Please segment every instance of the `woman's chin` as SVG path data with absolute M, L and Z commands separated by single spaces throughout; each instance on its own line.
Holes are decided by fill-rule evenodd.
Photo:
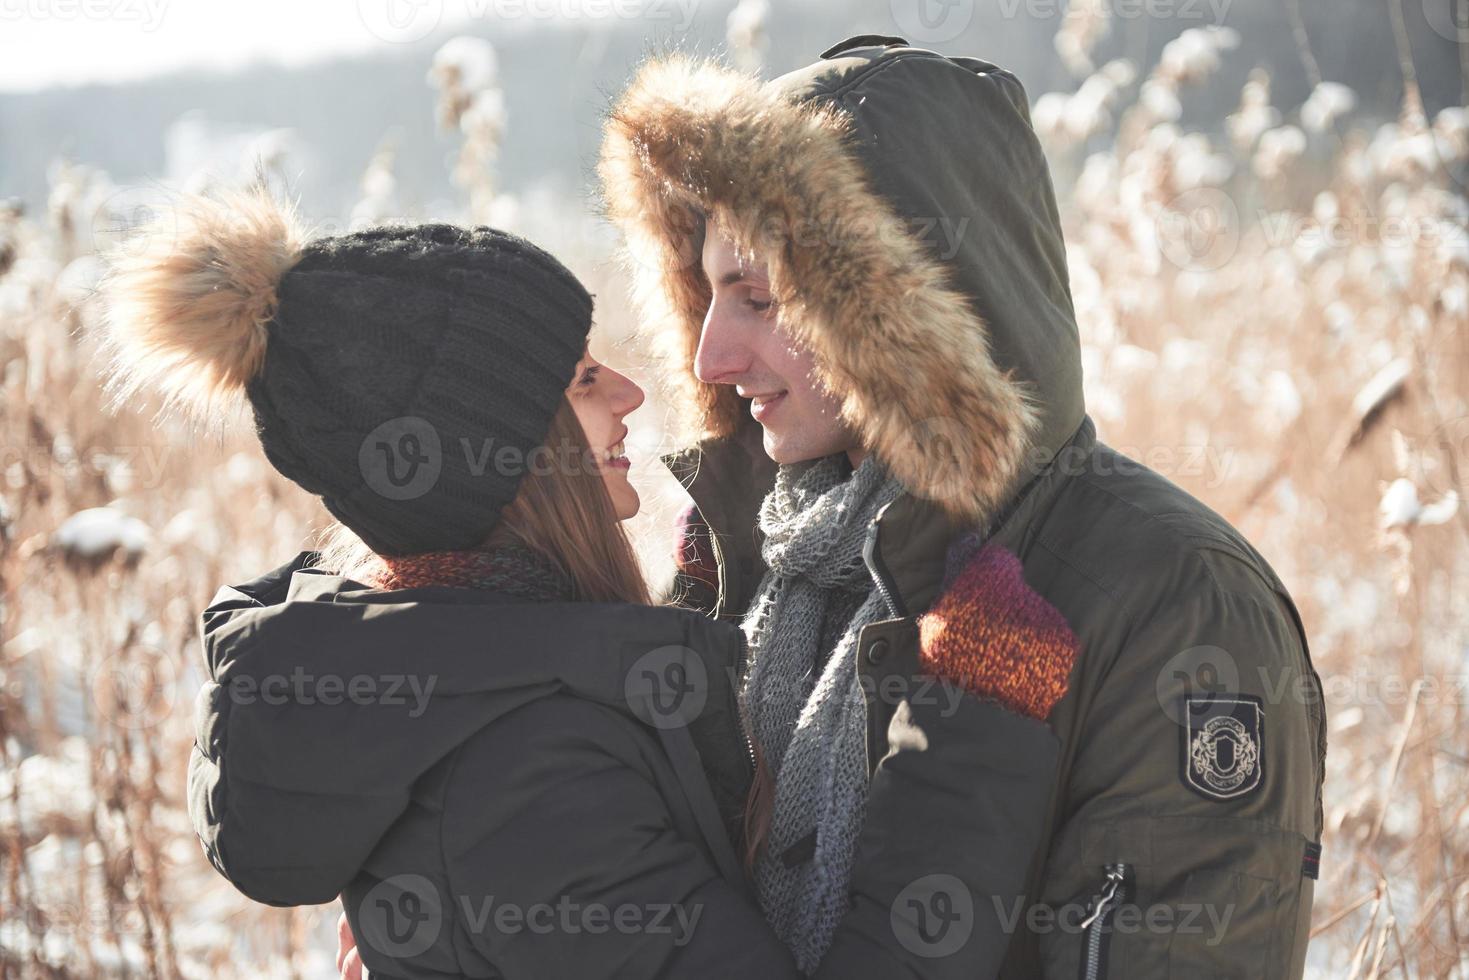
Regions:
M 640 497 L 636 490 L 629 484 L 624 482 L 622 486 L 609 488 L 614 510 L 619 522 L 626 521 L 634 517 L 639 513 L 641 505 Z
M 635 498 L 629 506 L 619 506 L 617 509 L 617 518 L 619 522 L 627 521 L 637 516 L 640 510 L 640 501 Z

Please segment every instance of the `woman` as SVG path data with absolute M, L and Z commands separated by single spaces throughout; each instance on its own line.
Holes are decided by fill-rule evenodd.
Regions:
M 289 214 L 260 192 L 215 201 L 192 197 L 111 274 L 109 333 L 121 396 L 157 389 L 171 406 L 208 413 L 243 395 L 267 457 L 280 472 L 321 499 L 340 523 L 329 548 L 218 594 L 201 622 L 208 668 L 189 773 L 190 811 L 210 861 L 247 896 L 274 905 L 322 904 L 340 895 L 363 961 L 377 977 L 800 976 L 792 957 L 761 917 L 739 856 L 759 850 L 759 828 L 742 826 L 746 801 L 761 788 L 734 704 L 745 651 L 740 631 L 687 610 L 651 606 L 621 522 L 639 509 L 622 450 L 626 416 L 643 401 L 637 386 L 587 356 L 592 298 L 556 259 L 515 235 L 440 225 L 379 229 L 307 241 Z M 876 767 L 851 888 L 852 905 L 817 973 L 830 976 L 973 975 L 973 964 L 997 961 L 1001 927 L 984 922 L 989 899 L 1016 891 L 1049 790 L 1051 771 L 1016 771 L 1008 756 L 1017 742 L 1051 745 L 1045 726 L 976 698 L 921 697 L 916 668 L 902 720 L 912 729 Z M 954 855 L 911 829 L 945 806 L 993 830 L 994 855 Z M 977 799 L 949 785 L 940 793 L 905 771 L 905 758 L 927 749 L 924 731 L 961 727 L 929 753 L 955 752 L 956 786 L 1004 786 Z M 948 938 L 958 895 L 973 903 L 963 942 Z

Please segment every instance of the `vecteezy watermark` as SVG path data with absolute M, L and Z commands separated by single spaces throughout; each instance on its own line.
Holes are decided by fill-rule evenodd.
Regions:
M 703 912 L 703 904 L 659 903 L 618 903 L 582 902 L 564 894 L 555 900 L 526 905 L 498 900 L 493 894 L 447 894 L 425 875 L 400 873 L 383 879 L 358 901 L 354 933 L 362 945 L 397 959 L 420 955 L 435 944 L 447 924 L 447 916 L 455 915 L 461 928 L 473 935 L 601 935 L 613 932 L 624 935 L 667 935 L 678 948 L 690 942 Z
M 1232 652 L 1217 645 L 1199 644 L 1176 653 L 1160 668 L 1155 681 L 1157 704 L 1174 724 L 1185 725 L 1186 701 L 1209 696 L 1229 697 L 1243 695 L 1260 700 L 1263 705 L 1325 705 L 1339 708 L 1357 706 L 1402 706 L 1415 697 L 1423 706 L 1469 704 L 1469 673 L 1411 674 L 1369 670 L 1339 671 L 1316 677 L 1285 658 L 1270 655 L 1265 662 L 1247 657 L 1244 667 Z
M 1220 906 L 1209 903 L 1155 903 L 1145 907 L 1134 904 L 1118 905 L 1100 926 L 1101 931 L 1125 934 L 1147 933 L 1160 935 L 1209 935 L 1204 944 L 1212 948 L 1223 941 L 1235 910 L 1233 903 Z M 1014 934 L 1023 919 L 1027 930 L 1037 935 L 1058 932 L 1079 935 L 1087 930 L 1091 909 L 1084 901 L 1055 906 L 1043 904 L 1024 905 L 1020 898 L 1007 903 L 1000 896 L 992 896 L 994 909 L 1005 934 Z
M 941 261 L 953 260 L 963 246 L 971 221 L 971 215 L 905 215 L 877 212 L 854 215 L 835 213 L 823 218 L 791 216 L 767 211 L 753 211 L 723 216 L 729 226 L 722 229 L 760 262 L 769 256 L 804 251 L 820 254 L 864 247 L 873 242 L 889 245 L 895 243 L 916 244 Z M 673 202 L 665 224 L 670 233 L 666 239 L 637 236 L 624 243 L 624 258 L 634 264 L 661 272 L 687 269 L 699 265 L 702 251 L 696 246 L 704 234 L 705 217 L 696 205 L 685 202 Z
M 151 32 L 160 27 L 170 0 L 0 0 L 0 21 L 37 20 L 75 21 L 80 20 L 129 22 L 138 23 L 143 31 Z
M 353 931 L 360 944 L 392 958 L 407 958 L 420 955 L 433 946 L 445 926 L 445 906 L 438 888 L 426 876 L 415 874 L 397 874 L 378 882 L 358 903 L 358 914 Z
M 1158 248 L 1165 258 L 1181 270 L 1206 272 L 1218 270 L 1233 258 L 1238 249 L 1241 235 L 1241 221 L 1239 211 L 1233 199 L 1222 190 L 1210 187 L 1200 187 L 1183 192 L 1165 205 L 1155 218 L 1155 231 Z
M 1233 467 L 1236 454 L 1234 449 L 1206 444 L 1194 445 L 1176 445 L 1157 444 L 1144 446 L 1118 445 L 1107 453 L 1072 445 L 1064 447 L 1053 456 L 1043 447 L 1034 447 L 1023 462 L 1028 477 L 1037 476 L 1049 467 L 1066 476 L 1090 476 L 1141 475 L 1149 469 L 1172 479 L 1201 479 L 1206 487 L 1212 489 L 1223 485 Z
M 178 669 L 171 659 L 159 653 L 144 651 L 118 651 L 104 658 L 91 673 L 90 686 L 99 717 L 122 729 L 139 730 L 153 727 L 162 721 L 172 712 L 178 693 Z
M 1441 495 L 1451 491 L 1457 492 L 1462 496 L 1469 494 L 1469 486 L 1461 485 L 1461 481 L 1469 479 L 1469 416 L 1461 416 L 1449 420 L 1437 426 L 1424 443 L 1425 450 L 1435 455 L 1432 466 L 1423 467 L 1423 481 L 1425 489 Z
M 935 44 L 954 40 L 966 30 L 972 20 L 974 9 L 974 0 L 890 0 L 890 10 L 894 24 L 908 41 L 926 44 Z
M 1469 44 L 1469 6 L 1457 0 L 1421 0 L 1425 21 L 1436 34 L 1459 45 Z
M 631 710 L 648 725 L 661 729 L 685 727 L 698 718 L 706 706 L 710 691 L 708 670 L 697 652 L 679 645 L 669 645 L 652 650 L 638 658 L 628 670 L 624 679 L 624 694 Z
M 970 938 L 975 924 L 975 914 L 973 897 L 964 882 L 955 875 L 944 873 L 935 873 L 918 878 L 903 889 L 890 905 L 890 927 L 901 945 L 915 955 L 926 959 L 946 957 L 960 951 Z
M 497 901 L 493 895 L 477 897 L 460 896 L 458 903 L 468 930 L 476 935 L 492 931 L 511 935 L 524 932 L 542 935 L 604 934 L 614 932 L 625 935 L 670 935 L 675 946 L 681 947 L 690 942 L 703 910 L 702 904 L 688 906 L 678 903 L 619 904 L 610 906 L 599 902 L 583 903 L 562 895 L 555 903 L 538 903 L 527 906 Z
M 1188 648 L 1172 656 L 1159 672 L 1155 684 L 1158 704 L 1170 721 L 1181 726 L 1188 724 L 1184 713 L 1187 699 L 1201 694 L 1236 694 L 1240 692 L 1240 672 L 1235 658 L 1224 648 L 1206 644 Z
M 825 222 L 810 217 L 791 220 L 786 215 L 763 214 L 744 231 L 757 253 L 772 253 L 790 248 L 828 250 L 849 244 L 861 245 L 874 240 L 885 245 L 914 241 L 944 261 L 952 259 L 962 246 L 970 221 L 969 215 L 902 215 L 894 213 L 865 213 L 855 218 L 845 215 L 834 215 Z
M 6 918 L 21 924 L 35 935 L 47 935 L 50 941 L 62 941 L 72 945 L 81 944 L 83 937 L 124 936 L 143 936 L 149 928 L 144 911 L 136 900 L 105 900 L 94 897 L 87 901 L 55 900 L 50 896 L 33 894 Z
M 908 446 L 896 455 L 913 462 L 904 479 L 914 493 L 927 499 L 943 502 L 959 501 L 973 492 L 973 474 L 981 468 L 979 454 L 988 450 L 975 440 L 970 429 L 951 417 L 932 417 L 917 421 L 904 429 L 902 433 Z
M 359 20 L 370 34 L 383 42 L 407 44 L 421 40 L 437 28 L 443 16 L 443 0 L 356 0 Z
M 567 443 L 558 446 L 540 445 L 527 450 L 515 445 L 497 445 L 494 438 L 483 439 L 477 448 L 468 437 L 461 437 L 458 442 L 464 454 L 467 471 L 473 476 L 482 476 L 492 468 L 497 475 L 508 476 L 525 474 L 544 476 L 557 472 L 567 476 L 597 473 L 598 467 L 595 454 L 588 449 Z
M 666 23 L 675 31 L 685 31 L 691 24 L 701 0 L 465 0 L 467 12 L 472 19 L 493 19 L 499 21 L 528 19 L 574 23 L 583 21 L 616 20 Z
M 363 440 L 359 449 L 359 468 L 368 487 L 382 496 L 392 500 L 416 499 L 431 491 L 438 480 L 443 468 L 443 452 L 437 428 L 418 416 L 405 416 L 387 420 L 373 429 Z
M 1367 243 L 1390 247 L 1437 247 L 1445 245 L 1461 245 L 1469 240 L 1469 232 L 1463 225 L 1429 216 L 1389 215 L 1380 218 L 1370 214 L 1319 218 L 1313 215 L 1260 210 L 1254 218 L 1270 247 L 1292 246 L 1310 250 L 1345 247 L 1356 244 Z
M 123 187 L 108 195 L 91 214 L 91 231 L 94 250 L 99 254 L 119 255 L 136 254 L 165 238 L 160 247 L 175 239 L 179 231 L 174 209 L 177 204 L 177 193 L 168 189 L 146 184 Z
M 479 438 L 463 435 L 446 445 L 437 427 L 419 416 L 401 416 L 380 423 L 362 439 L 358 454 L 359 469 L 368 488 L 391 500 L 414 500 L 432 491 L 442 477 L 447 466 L 454 465 L 453 471 L 475 479 L 492 474 L 499 477 L 542 476 L 558 473 L 569 476 L 599 474 L 599 455 L 585 446 L 567 442 L 556 445 L 543 444 L 528 448 L 511 443 L 501 443 L 494 437 Z M 460 469 L 459 454 L 464 460 Z
M 1234 0 L 1093 0 L 1092 5 L 1098 14 L 1114 20 L 1132 20 L 1144 18 L 1159 20 L 1194 20 L 1222 24 Z M 1058 19 L 1077 4 L 1073 0 L 997 0 L 997 6 L 1002 17 L 1008 21 L 1023 16 L 1033 19 Z
M 1408 675 L 1385 672 L 1335 672 L 1321 678 L 1319 684 L 1297 671 L 1260 666 L 1255 670 L 1257 685 L 1265 704 L 1325 704 L 1332 707 L 1401 706 L 1413 700 L 1426 707 L 1469 705 L 1469 673 Z
M 532 20 L 578 23 L 613 20 L 636 20 L 667 25 L 673 32 L 683 32 L 691 26 L 700 0 L 465 0 L 455 7 L 453 20 L 505 22 L 509 21 Z M 389 43 L 412 43 L 427 37 L 445 20 L 445 0 L 356 0 L 359 19 L 370 35 Z
M 1199 272 L 1217 271 L 1237 254 L 1245 225 L 1257 229 L 1264 244 L 1271 248 L 1290 247 L 1308 255 L 1365 243 L 1391 248 L 1428 247 L 1458 251 L 1469 237 L 1464 225 L 1430 216 L 1388 215 L 1380 217 L 1371 214 L 1327 217 L 1261 209 L 1243 215 L 1229 194 L 1216 187 L 1200 187 L 1182 193 L 1163 206 L 1155 217 L 1154 228 L 1158 250 L 1168 261 L 1181 270 Z
M 271 674 L 260 677 L 236 674 L 227 684 L 229 698 L 234 704 L 247 705 L 258 701 L 271 706 L 319 704 L 333 706 L 348 702 L 357 705 L 407 706 L 412 703 L 407 717 L 419 718 L 426 709 L 438 680 L 437 675 L 395 674 L 370 675 L 313 674 L 298 665 L 288 674 Z
M 128 488 L 134 490 L 154 490 L 162 485 L 169 460 L 176 451 L 175 447 L 151 445 L 93 445 L 78 447 L 39 443 L 20 446 L 0 446 L 0 473 L 14 489 L 27 480 L 38 483 L 52 477 L 69 483 L 82 477 L 103 476 L 112 485 L 126 479 Z
M 949 717 L 956 713 L 966 694 L 962 688 L 936 676 L 926 675 L 911 677 L 904 674 L 885 674 L 879 678 L 864 671 L 859 674 L 859 685 L 866 696 L 886 705 L 939 706 L 939 717 Z

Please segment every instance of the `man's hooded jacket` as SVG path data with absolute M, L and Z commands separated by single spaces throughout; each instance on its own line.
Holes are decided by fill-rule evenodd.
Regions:
M 1325 727 L 1319 686 L 1296 609 L 1268 563 L 1221 517 L 1158 474 L 1101 444 L 1083 405 L 1080 347 L 1057 208 L 1022 86 L 1010 73 L 978 59 L 946 56 L 871 35 L 842 42 L 809 66 L 766 83 L 682 56 L 649 61 L 611 110 L 599 168 L 609 217 L 625 234 L 636 294 L 696 412 L 699 444 L 666 460 L 694 498 L 679 586 L 690 601 L 728 619 L 741 617 L 763 572 L 756 512 L 775 475 L 745 401 L 729 386 L 700 384 L 691 367 L 710 293 L 698 250 L 706 220 L 726 225 L 742 248 L 764 258 L 783 326 L 814 352 L 819 380 L 836 393 L 857 436 L 909 489 L 870 528 L 868 566 L 893 615 L 862 630 L 853 668 L 867 676 L 870 765 L 885 756 L 892 705 L 873 695 L 947 625 L 975 643 L 994 642 L 990 619 L 1005 607 L 994 549 L 1014 555 L 1026 587 L 1063 616 L 1080 646 L 1068 693 L 1049 718 L 1062 743 L 1060 767 L 1023 903 L 973 894 L 973 910 L 1010 938 L 1001 976 L 1022 980 L 1086 977 L 1298 977 L 1302 974 L 1321 836 Z M 963 947 L 932 956 L 897 954 L 881 975 L 940 976 L 968 957 L 976 968 L 994 953 Z M 945 574 L 952 544 L 979 534 L 987 546 L 970 576 Z M 955 858 L 998 845 L 976 828 L 945 828 Z M 970 610 L 937 626 L 925 616 L 945 589 L 944 606 Z M 984 928 L 970 942 L 994 941 Z

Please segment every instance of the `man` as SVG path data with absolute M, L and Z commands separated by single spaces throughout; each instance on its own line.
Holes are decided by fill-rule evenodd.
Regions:
M 1019 81 L 993 64 L 916 49 L 897 38 L 862 36 L 835 45 L 814 64 L 765 84 L 678 56 L 646 65 L 611 112 L 600 167 L 609 214 L 626 236 L 648 322 L 668 334 L 703 440 L 667 461 L 694 498 L 685 528 L 678 593 L 721 617 L 744 620 L 753 648 L 743 702 L 772 772 L 773 800 L 756 880 L 767 915 L 805 964 L 820 956 L 846 875 L 884 855 L 847 851 L 863 788 L 843 781 L 855 738 L 870 775 L 885 756 L 906 670 L 942 646 L 950 658 L 993 642 L 1016 607 L 1055 627 L 1027 646 L 1039 658 L 1071 636 L 1080 649 L 1066 694 L 1048 718 L 1062 745 L 1055 790 L 1021 903 L 1000 896 L 928 894 L 928 911 L 939 917 L 963 900 L 1010 938 L 1000 977 L 1301 977 L 1322 828 L 1325 727 L 1318 682 L 1292 600 L 1262 557 L 1224 520 L 1165 479 L 1099 443 L 1083 405 L 1079 346 L 1054 195 Z M 940 964 L 998 962 L 964 947 L 904 953 L 877 935 L 873 949 L 913 975 L 947 974 Z M 959 830 L 950 842 L 957 856 L 1003 845 Z M 858 691 L 855 727 L 840 709 Z M 847 568 L 861 533 L 859 578 Z

